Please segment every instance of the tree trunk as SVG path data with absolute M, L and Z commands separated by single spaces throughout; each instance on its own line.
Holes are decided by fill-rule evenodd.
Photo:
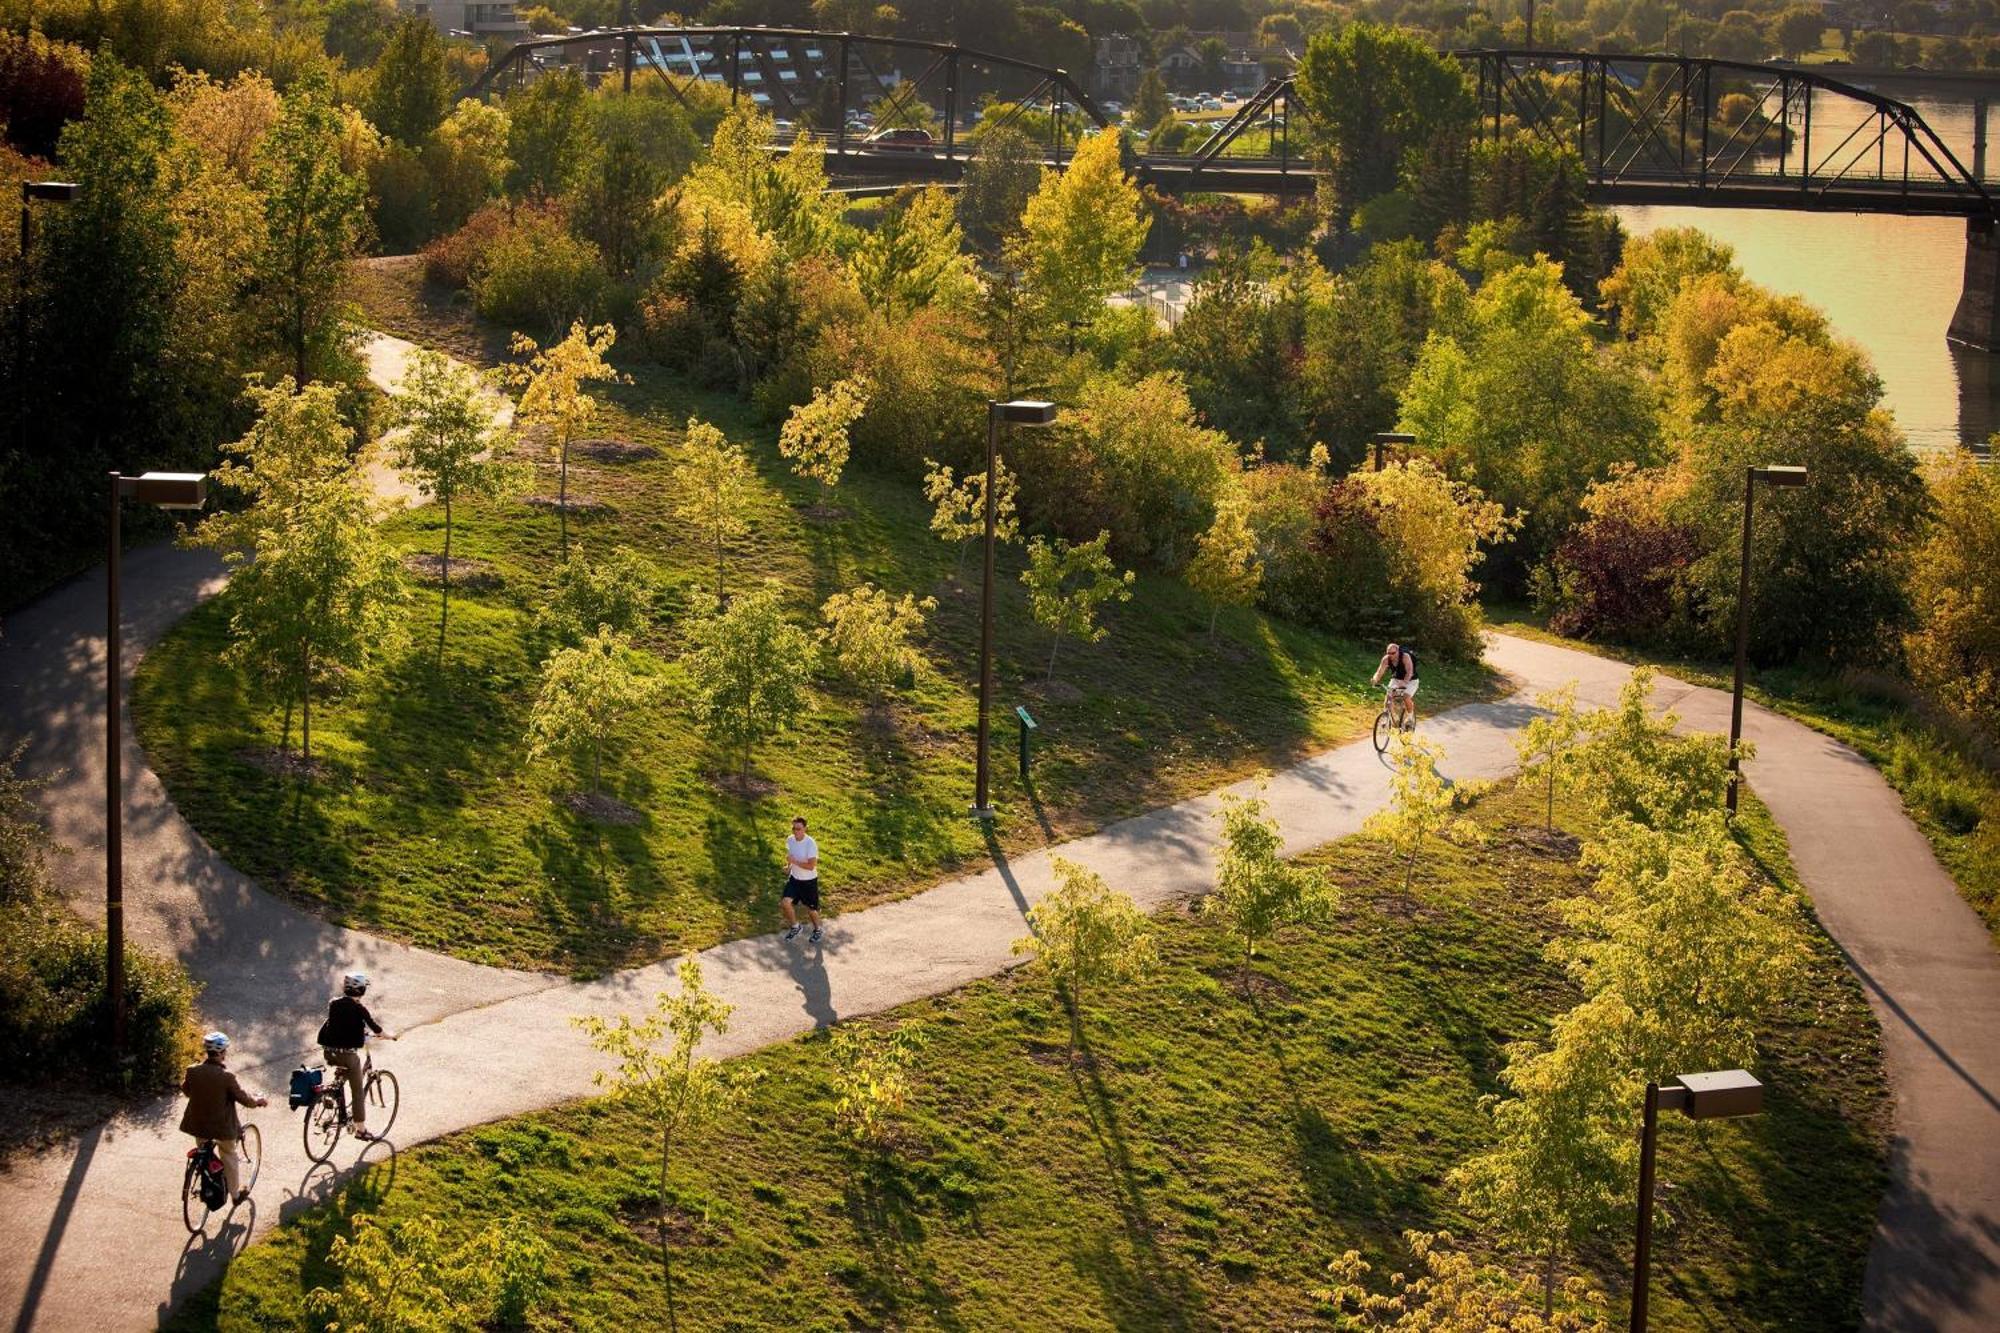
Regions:
M 448 623 L 450 565 L 453 518 L 451 497 L 448 491 L 442 496 L 445 518 L 443 556 L 441 570 L 441 614 L 437 661 L 440 669 L 442 668 Z
M 1555 777 L 1552 759 L 1547 779 L 1547 801 L 1546 822 L 1548 831 L 1553 833 L 1553 793 Z
M 725 553 L 722 526 L 718 523 L 716 531 L 716 598 L 719 608 L 724 596 Z
M 1208 639 L 1213 639 L 1221 605 L 1219 601 L 1212 605 L 1210 619 L 1207 630 Z
M 567 507 L 566 492 L 567 470 L 567 454 L 570 442 L 570 432 L 565 426 L 559 453 L 559 493 L 558 502 L 560 545 L 560 558 L 564 561 L 568 559 L 567 536 Z
M 1556 1274 L 1557 1252 L 1555 1244 L 1551 1241 L 1544 1259 L 1543 1284 L 1543 1319 L 1548 1320 L 1552 1315 L 1554 1281 Z
M 601 782 L 601 741 L 593 741 L 591 748 L 591 778 L 590 793 L 593 797 L 599 793 Z
M 302 652 L 301 688 L 302 708 L 302 747 L 304 760 L 309 765 L 312 757 L 311 746 L 311 696 L 310 651 L 306 650 Z
M 293 713 L 296 706 L 296 699 L 288 693 L 286 698 L 279 751 L 281 756 L 289 755 L 290 747 L 290 735 Z
M 1047 675 L 1048 680 L 1052 681 L 1058 653 L 1061 641 L 1061 637 L 1058 633 L 1053 640 Z

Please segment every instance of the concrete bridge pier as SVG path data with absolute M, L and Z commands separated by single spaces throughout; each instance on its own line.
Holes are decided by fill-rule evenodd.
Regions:
M 1981 351 L 2000 352 L 2000 226 L 1992 216 L 1968 218 L 1964 269 L 1961 297 L 1948 331 L 1949 340 Z

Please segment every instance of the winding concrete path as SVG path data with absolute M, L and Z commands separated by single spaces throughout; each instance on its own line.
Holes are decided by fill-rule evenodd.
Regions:
M 177 1217 L 183 1147 L 173 1098 L 136 1109 L 0 1176 L 0 1312 L 15 1328 L 101 1332 L 152 1326 L 266 1227 L 330 1196 L 343 1177 L 331 1168 L 309 1169 L 282 1095 L 285 1071 L 301 1060 L 333 977 L 351 962 L 377 974 L 376 1004 L 407 1036 L 380 1054 L 404 1075 L 406 1101 L 392 1138 L 402 1145 L 590 1093 L 598 1062 L 573 1034 L 571 1016 L 641 1011 L 670 978 L 666 963 L 583 984 L 479 967 L 329 926 L 270 897 L 227 866 L 180 818 L 127 734 L 127 906 L 135 939 L 183 958 L 205 984 L 204 1017 L 237 1035 L 236 1068 L 278 1103 L 253 1117 L 268 1137 L 256 1202 L 238 1211 L 219 1236 L 189 1240 Z M 1880 776 L 1848 748 L 1754 706 L 1745 723 L 1760 752 L 1748 773 L 1788 834 L 1801 875 L 1880 1016 L 1896 1108 L 1894 1167 L 1866 1277 L 1866 1326 L 1890 1331 L 2000 1329 L 2000 966 L 1983 931 Z M 890 904 L 832 920 L 823 946 L 786 945 L 773 935 L 736 941 L 702 955 L 709 983 L 738 1010 L 715 1055 L 739 1054 L 847 1018 L 947 990 L 1010 966 L 1024 911 L 1051 883 L 1046 849 Z M 80 909 L 101 911 L 102 575 L 74 581 L 8 621 L 0 649 L 0 724 L 32 737 L 31 769 L 55 779 L 44 800 L 56 835 L 79 850 L 58 868 Z M 1515 696 L 1425 720 L 1455 778 L 1499 777 L 1513 768 L 1512 736 L 1533 714 L 1533 693 L 1575 679 L 1583 702 L 1610 703 L 1629 672 L 1617 662 L 1496 634 L 1488 658 L 1520 687 Z M 1215 793 L 1134 818 L 1058 848 L 1152 907 L 1206 890 L 1213 878 Z M 1276 775 L 1267 794 L 1293 854 L 1353 832 L 1387 797 L 1386 771 L 1365 742 L 1327 752 Z M 127 556 L 132 658 L 222 580 L 210 555 L 156 547 Z M 1704 730 L 1726 726 L 1726 695 L 1662 680 L 1659 701 Z M 371 343 L 377 376 L 393 379 L 408 344 Z M 335 1165 L 351 1169 L 356 1150 L 343 1145 Z

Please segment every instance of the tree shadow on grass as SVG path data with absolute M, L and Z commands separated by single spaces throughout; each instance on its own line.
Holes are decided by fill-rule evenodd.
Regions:
M 841 1273 L 842 1279 L 881 1327 L 897 1325 L 917 1315 L 925 1325 L 949 1331 L 967 1328 L 956 1312 L 958 1296 L 946 1286 L 928 1249 L 929 1232 L 921 1212 L 921 1197 L 903 1164 L 890 1153 L 863 1150 L 857 1156 L 841 1202 L 865 1251 L 867 1261 L 863 1270 Z
M 639 823 L 627 826 L 599 825 L 554 805 L 528 828 L 524 841 L 543 869 L 537 906 L 561 953 L 574 967 L 603 968 L 626 962 L 655 932 L 644 931 L 632 918 L 632 910 L 658 904 L 669 892 L 648 842 L 643 812 Z M 619 798 L 638 810 L 650 783 L 637 777 L 618 788 Z
M 1074 1258 L 1078 1269 L 1098 1283 L 1120 1329 L 1204 1330 L 1213 1326 L 1201 1292 L 1158 1246 L 1159 1224 L 1154 1220 L 1110 1090 L 1103 1081 L 1098 1059 L 1085 1034 L 1078 1037 L 1078 1057 L 1070 1062 L 1069 1073 L 1079 1101 L 1103 1156 L 1126 1243 L 1122 1251 L 1099 1239 L 1083 1247 Z
M 952 850 L 951 837 L 927 798 L 919 760 L 912 752 L 904 733 L 905 721 L 893 703 L 866 706 L 858 716 L 854 734 L 870 799 L 861 804 L 860 814 L 870 849 L 891 861 L 933 863 L 948 859 Z
M 1263 1001 L 1253 987 L 1246 1000 L 1270 1049 L 1287 1101 L 1286 1111 L 1293 1133 L 1294 1163 L 1314 1208 L 1325 1217 L 1345 1216 L 1378 1219 L 1390 1208 L 1408 1208 L 1415 1203 L 1408 1188 L 1371 1162 L 1363 1147 L 1341 1132 L 1315 1101 L 1308 1100 L 1286 1052 L 1282 1031 L 1265 1015 Z
M 702 845 L 709 857 L 707 892 L 722 912 L 724 933 L 731 938 L 749 935 L 773 928 L 781 919 L 777 900 L 783 884 L 783 860 L 769 830 L 765 802 L 718 796 L 712 798 L 703 822 Z

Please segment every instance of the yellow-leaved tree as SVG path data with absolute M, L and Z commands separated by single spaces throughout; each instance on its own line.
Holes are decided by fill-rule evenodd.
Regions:
M 850 455 L 849 429 L 866 408 L 868 400 L 866 380 L 850 376 L 815 392 L 810 400 L 793 408 L 779 435 L 779 453 L 789 461 L 797 475 L 817 482 L 821 489 L 821 506 L 825 507 L 833 487 L 838 484 Z
M 1574 752 L 1585 738 L 1585 722 L 1576 709 L 1576 682 L 1572 681 L 1558 690 L 1544 692 L 1537 696 L 1537 704 L 1545 712 L 1532 720 L 1516 739 L 1516 749 L 1522 764 L 1522 779 L 1541 778 L 1545 785 L 1546 827 L 1553 832 L 1553 801 L 1558 785 L 1569 777 Z
M 1914 680 L 1946 707 L 1979 727 L 1989 742 L 2000 744 L 2000 577 L 2000 467 L 1985 465 L 1967 451 L 1958 451 L 1932 462 L 1927 479 L 1937 507 L 1929 535 L 1910 557 L 1907 581 L 1917 627 L 1904 641 Z
M 573 323 L 566 337 L 544 350 L 528 335 L 515 333 L 511 350 L 526 361 L 509 369 L 508 379 L 522 391 L 515 418 L 522 427 L 545 427 L 551 432 L 559 466 L 558 509 L 561 559 L 567 560 L 567 462 L 571 444 L 597 413 L 598 402 L 585 391 L 586 384 L 627 382 L 604 358 L 617 336 L 610 324 L 586 329 L 580 321 Z
M 617 1062 L 613 1070 L 596 1074 L 593 1081 L 639 1111 L 660 1135 L 658 1218 L 662 1269 L 671 1301 L 670 1200 L 669 1175 L 675 1149 L 739 1103 L 749 1086 L 746 1075 L 697 1054 L 704 1038 L 726 1034 L 733 1007 L 705 989 L 699 960 L 691 953 L 677 964 L 677 990 L 659 992 L 653 1011 L 635 1022 L 628 1014 L 614 1019 L 583 1015 L 572 1020 L 585 1032 L 595 1048 Z
M 1388 842 L 1404 865 L 1404 892 L 1411 888 L 1415 866 L 1426 840 L 1435 835 L 1454 840 L 1476 841 L 1480 835 L 1476 825 L 1456 814 L 1460 791 L 1437 770 L 1444 751 L 1434 743 L 1405 731 L 1398 731 L 1391 742 L 1389 759 L 1392 771 L 1390 804 L 1367 820 L 1366 830 Z
M 986 472 L 968 472 L 961 481 L 955 480 L 953 468 L 926 458 L 925 498 L 935 506 L 929 528 L 943 540 L 958 543 L 957 573 L 962 574 L 965 554 L 973 540 L 983 537 L 985 529 Z M 1008 543 L 1018 539 L 1017 489 L 1014 474 L 996 456 L 995 543 Z
M 1029 545 L 1027 566 L 1020 578 L 1029 591 L 1032 612 L 1037 622 L 1053 632 L 1048 677 L 1052 680 L 1059 646 L 1066 636 L 1089 644 L 1103 640 L 1107 632 L 1097 621 L 1099 607 L 1109 600 L 1128 601 L 1135 576 L 1130 570 L 1119 573 L 1107 551 L 1109 531 L 1101 531 L 1091 542 L 1077 544 L 1058 537 L 1053 543 L 1037 536 Z
M 871 698 L 879 699 L 898 679 L 915 673 L 923 659 L 911 641 L 922 630 L 926 614 L 936 608 L 936 599 L 905 594 L 902 599 L 865 582 L 850 591 L 831 595 L 822 606 L 821 645 L 836 668 Z
M 670 503 L 677 517 L 713 546 L 716 571 L 715 598 L 723 600 L 727 543 L 749 529 L 745 513 L 755 475 L 749 457 L 740 447 L 730 444 L 718 428 L 691 416 L 682 442 L 675 451 L 673 481 Z
M 1010 263 L 1024 274 L 1047 319 L 1067 329 L 1072 347 L 1076 329 L 1095 320 L 1106 298 L 1129 284 L 1149 225 L 1138 189 L 1120 160 L 1120 131 L 1107 128 L 1080 141 L 1067 168 L 1060 173 L 1044 169 L 1040 185 L 1023 212 L 1021 231 L 1010 246 Z
M 600 792 L 603 751 L 618 738 L 636 711 L 655 695 L 655 680 L 635 672 L 626 636 L 605 626 L 576 646 L 556 649 L 544 662 L 540 688 L 532 710 L 528 732 L 530 758 L 538 761 L 566 751 L 587 762 L 590 796 Z
M 1239 980 L 1246 985 L 1257 945 L 1283 924 L 1298 922 L 1332 909 L 1338 896 L 1320 872 L 1284 861 L 1279 827 L 1261 795 L 1253 796 L 1224 795 L 1218 815 L 1223 831 L 1218 857 L 1216 890 L 1200 901 L 1202 913 L 1220 919 L 1245 945 Z
M 907 1107 L 913 1082 L 912 1071 L 927 1035 L 921 1022 L 910 1021 L 888 1030 L 872 1027 L 844 1025 L 834 1028 L 830 1038 L 830 1073 L 834 1095 L 834 1122 L 857 1146 L 879 1149 L 886 1147 L 890 1122 Z
M 1128 894 L 1112 890 L 1098 873 L 1060 856 L 1051 860 L 1057 883 L 1026 915 L 1033 934 L 1014 942 L 1014 953 L 1035 953 L 1049 970 L 1066 998 L 1070 1021 L 1070 1055 L 1074 1056 L 1078 1043 L 1086 987 L 1132 978 L 1151 965 L 1156 956 L 1150 924 Z
M 1228 605 L 1248 606 L 1254 602 L 1264 574 L 1256 537 L 1249 524 L 1249 498 L 1239 486 L 1218 502 L 1213 523 L 1198 541 L 1184 576 L 1189 585 L 1212 602 L 1208 633 L 1212 638 L 1221 607 Z

